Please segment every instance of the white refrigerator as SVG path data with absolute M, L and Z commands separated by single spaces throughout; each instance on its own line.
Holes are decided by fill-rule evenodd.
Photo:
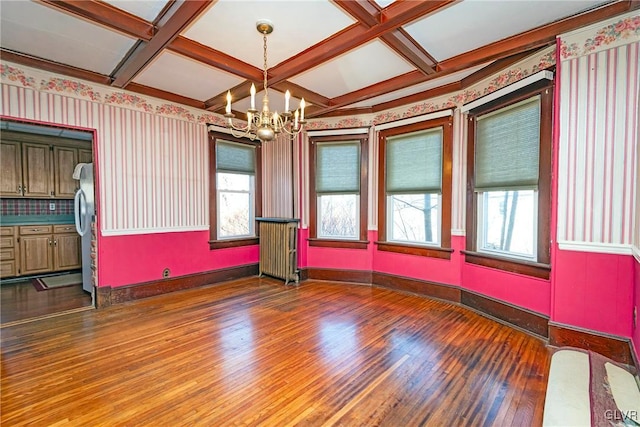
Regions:
M 73 178 L 79 181 L 79 188 L 75 194 L 74 205 L 75 223 L 77 231 L 81 237 L 82 273 L 83 290 L 93 294 L 93 289 L 91 263 L 91 241 L 92 237 L 91 226 L 95 216 L 94 178 L 93 167 L 93 163 L 79 163 L 76 167 L 73 174 Z

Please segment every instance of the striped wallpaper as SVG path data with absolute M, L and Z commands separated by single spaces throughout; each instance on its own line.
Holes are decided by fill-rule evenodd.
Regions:
M 262 217 L 274 217 L 291 218 L 295 217 L 293 209 L 295 191 L 296 193 L 298 187 L 291 187 L 297 179 L 298 162 L 297 137 L 293 140 L 286 133 L 281 133 L 276 139 L 262 144 L 263 210 Z
M 208 229 L 207 133 L 204 125 L 164 116 L 85 100 L 63 95 L 3 84 L 0 114 L 26 119 L 92 129 L 97 129 L 97 140 L 94 147 L 97 151 L 99 163 L 101 226 L 103 234 L 110 235 Z
M 639 70 L 639 41 L 629 44 L 574 58 L 561 62 L 559 67 L 560 83 L 560 124 L 558 192 L 558 240 L 561 245 L 566 242 L 616 247 L 629 247 L 633 241 L 634 213 L 638 174 L 637 169 Z

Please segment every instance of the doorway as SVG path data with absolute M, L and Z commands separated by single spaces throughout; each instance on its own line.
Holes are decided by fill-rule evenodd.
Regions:
M 91 270 L 95 268 L 91 263 L 91 256 L 81 250 L 82 243 L 74 224 L 76 205 L 74 199 L 79 183 L 74 177 L 74 171 L 79 163 L 94 163 L 93 131 L 88 130 L 1 119 L 2 169 L 16 172 L 2 183 L 0 195 L 0 224 L 2 231 L 2 275 L 0 279 L 0 326 L 8 325 L 95 307 L 93 285 L 84 292 L 82 283 L 83 263 Z

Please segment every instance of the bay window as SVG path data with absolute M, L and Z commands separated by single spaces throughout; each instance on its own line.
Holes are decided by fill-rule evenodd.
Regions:
M 468 207 L 467 224 L 467 244 L 466 261 L 500 269 L 546 278 L 549 273 L 549 253 L 551 135 L 552 85 L 543 82 L 533 86 L 525 88 L 471 111 L 469 117 L 468 178 L 467 200 L 472 202 Z
M 340 136 L 311 138 L 310 163 L 311 178 L 310 189 L 310 245 L 315 246 L 327 246 L 357 248 L 366 247 L 366 205 L 367 201 L 366 178 L 367 138 L 350 135 L 352 136 Z
M 379 236 L 378 249 L 445 258 L 450 257 L 451 171 L 452 129 L 450 117 L 380 131 L 380 171 Z

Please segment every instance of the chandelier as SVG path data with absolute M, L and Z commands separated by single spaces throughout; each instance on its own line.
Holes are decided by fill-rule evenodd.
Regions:
M 299 107 L 293 114 L 289 109 L 290 93 L 287 89 L 285 96 L 285 107 L 283 112 L 271 112 L 269 107 L 267 77 L 267 35 L 273 31 L 273 23 L 268 20 L 259 20 L 256 24 L 257 31 L 263 35 L 263 49 L 264 55 L 263 78 L 264 96 L 262 102 L 262 110 L 258 111 L 255 107 L 256 88 L 252 82 L 250 93 L 251 97 L 251 107 L 247 111 L 247 126 L 239 127 L 233 123 L 234 115 L 231 111 L 231 92 L 227 91 L 225 115 L 227 119 L 227 126 L 234 137 L 249 137 L 252 141 L 256 136 L 264 142 L 273 140 L 277 134 L 283 131 L 288 134 L 294 136 L 301 132 L 304 122 L 304 114 L 305 102 L 303 97 L 300 102 Z

